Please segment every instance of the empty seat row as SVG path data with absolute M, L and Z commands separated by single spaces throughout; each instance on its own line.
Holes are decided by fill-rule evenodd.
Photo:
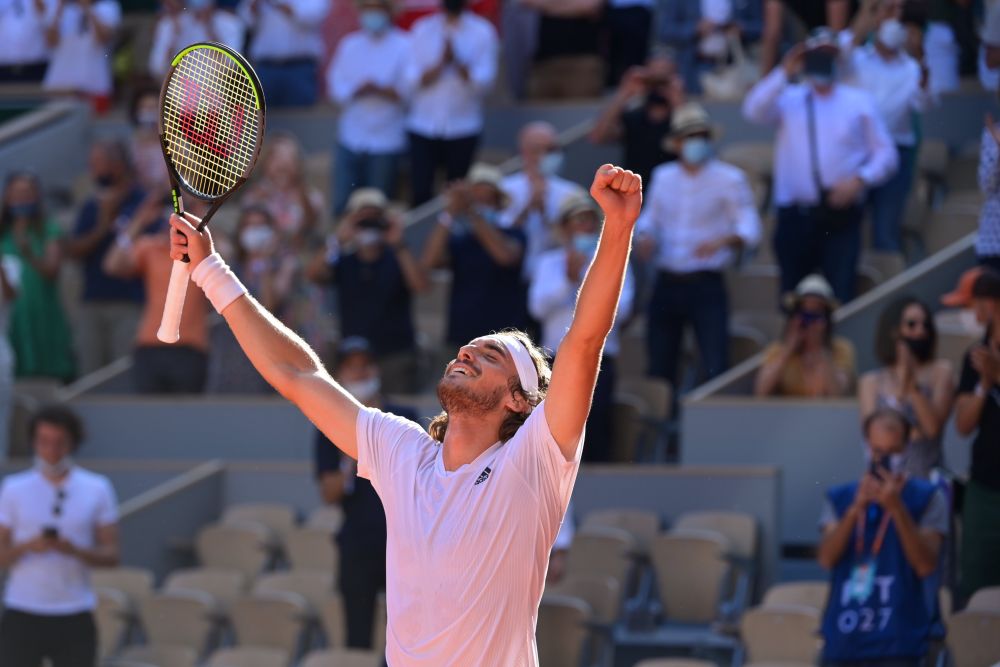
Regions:
M 166 647 L 136 646 L 124 651 L 121 657 L 107 662 L 108 667 L 196 667 L 198 659 L 193 650 L 182 647 Z M 204 667 L 289 667 L 289 660 L 282 652 L 265 647 L 248 646 L 224 648 L 212 653 Z M 382 667 L 382 657 L 378 652 L 347 649 L 326 649 L 311 652 L 299 663 L 299 667 Z

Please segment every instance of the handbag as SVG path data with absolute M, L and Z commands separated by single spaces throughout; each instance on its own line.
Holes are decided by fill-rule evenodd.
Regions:
M 704 94 L 709 99 L 721 101 L 741 101 L 745 95 L 758 79 L 758 68 L 746 56 L 741 40 L 736 35 L 727 35 L 728 51 L 731 60 L 728 64 L 720 60 L 719 64 L 712 70 L 701 73 L 700 80 Z
M 815 209 L 815 215 L 821 223 L 829 227 L 836 228 L 844 227 L 861 220 L 861 204 L 855 204 L 845 207 L 837 207 L 829 204 L 829 189 L 823 187 L 819 169 L 817 139 L 813 93 L 810 91 L 807 95 L 807 113 L 809 136 L 811 170 L 813 180 L 820 197 Z

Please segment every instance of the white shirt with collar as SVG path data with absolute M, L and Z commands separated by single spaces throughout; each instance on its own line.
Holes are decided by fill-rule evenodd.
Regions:
M 216 41 L 238 50 L 243 48 L 245 28 L 243 20 L 230 12 L 214 9 L 210 18 L 211 31 L 207 23 L 196 19 L 192 12 L 184 11 L 175 18 L 171 16 L 164 16 L 159 19 L 155 27 L 153 41 L 149 58 L 149 70 L 152 75 L 164 76 L 169 69 L 171 60 L 180 49 L 197 42 Z
M 59 43 L 53 50 L 42 86 L 45 90 L 79 92 L 92 95 L 106 95 L 112 92 L 112 79 L 110 59 L 111 45 L 99 41 L 92 25 L 87 21 L 83 10 L 78 3 L 66 3 L 58 19 L 54 14 L 56 6 L 51 7 L 52 13 L 48 19 L 49 24 L 58 23 Z M 101 24 L 114 29 L 120 25 L 122 17 L 121 6 L 114 0 L 98 0 L 91 5 L 92 14 Z
M 858 175 L 868 188 L 883 184 L 896 171 L 899 154 L 871 98 L 867 93 L 852 86 L 837 84 L 827 95 L 816 95 L 808 84 L 790 84 L 783 67 L 778 66 L 749 91 L 743 103 L 743 115 L 752 122 L 777 125 L 774 166 L 774 199 L 777 206 L 812 205 L 818 203 L 820 196 L 813 177 L 807 105 L 810 96 L 814 102 L 819 168 L 821 181 L 824 188 Z
M 529 313 L 541 323 L 542 331 L 541 342 L 544 347 L 556 353 L 573 320 L 577 296 L 586 267 L 581 270 L 580 280 L 571 281 L 567 273 L 568 252 L 565 246 L 542 253 L 538 260 L 529 288 L 528 301 Z M 626 269 L 625 276 L 616 314 L 615 323 L 607 338 L 604 350 L 605 356 L 616 357 L 620 350 L 619 337 L 619 326 L 631 312 L 634 298 L 634 283 L 630 269 Z
M 256 61 L 304 59 L 319 59 L 323 53 L 321 26 L 330 9 L 330 0 L 244 0 L 239 9 L 239 14 L 254 33 L 249 50 L 251 58 Z M 290 15 L 279 7 L 286 4 L 291 10 Z M 255 3 L 257 10 L 255 15 L 251 8 Z
M 900 51 L 888 60 L 878 53 L 874 43 L 853 48 L 848 61 L 849 67 L 845 77 L 845 82 L 856 86 L 869 94 L 894 141 L 897 145 L 914 147 L 917 139 L 913 123 L 912 113 L 925 111 L 929 102 L 929 96 L 920 85 L 921 77 L 920 65 L 904 51 Z
M 740 237 L 747 249 L 757 246 L 761 238 L 761 224 L 753 193 L 744 173 L 736 167 L 716 159 L 710 159 L 696 172 L 688 172 L 679 161 L 659 165 L 653 172 L 642 211 L 636 225 L 638 235 L 654 239 L 657 243 L 656 265 L 658 269 L 675 273 L 689 273 L 699 271 L 723 271 L 735 261 L 734 251 L 728 247 L 702 258 L 696 256 L 696 249 L 703 244 L 734 234 Z
M 49 60 L 49 52 L 44 35 L 45 25 L 45 12 L 39 13 L 36 9 L 35 0 L 0 0 L 0 66 L 29 64 L 43 62 Z
M 110 482 L 103 476 L 74 466 L 58 487 L 34 469 L 7 476 L 0 487 L 0 524 L 9 530 L 14 544 L 30 541 L 42 534 L 47 527 L 56 527 L 60 537 L 81 548 L 92 549 L 96 544 L 96 528 L 114 525 L 118 519 L 116 496 Z M 9 572 L 4 595 L 4 604 L 7 608 L 38 615 L 68 615 L 92 610 L 96 605 L 96 597 L 90 583 L 89 568 L 79 558 L 54 551 L 39 553 L 27 553 L 14 564 Z M 60 485 L 64 497 L 59 500 Z
M 424 137 L 443 139 L 463 138 L 481 133 L 484 121 L 483 100 L 493 87 L 497 75 L 498 43 L 497 33 L 490 22 L 468 11 L 463 11 L 455 24 L 448 24 L 446 13 L 437 13 L 418 20 L 410 30 L 411 47 L 405 76 L 411 104 L 406 128 Z M 425 72 L 431 69 L 441 61 L 444 51 L 446 38 L 451 40 L 455 60 L 464 65 L 468 72 L 469 80 L 462 79 L 456 67 L 447 65 L 437 80 L 425 87 L 421 87 L 420 80 Z
M 575 183 L 558 176 L 548 176 L 546 182 L 544 212 L 532 211 L 528 213 L 523 223 L 527 244 L 522 273 L 526 281 L 530 281 L 540 254 L 545 251 L 557 247 L 561 242 L 557 234 L 559 209 L 569 195 L 584 193 L 583 189 Z M 509 198 L 509 204 L 501 214 L 500 221 L 503 226 L 512 226 L 525 211 L 531 201 L 532 187 L 531 180 L 525 172 L 521 171 L 505 177 L 502 182 L 502 188 Z
M 409 54 L 409 42 L 406 33 L 392 26 L 380 35 L 374 36 L 362 30 L 347 35 L 340 43 L 327 71 L 327 90 L 331 99 L 341 107 L 339 119 L 339 142 L 351 151 L 381 154 L 402 152 L 406 145 L 405 120 L 405 95 L 404 74 Z M 395 89 L 401 100 L 393 101 L 378 95 L 355 96 L 356 91 L 368 83 Z

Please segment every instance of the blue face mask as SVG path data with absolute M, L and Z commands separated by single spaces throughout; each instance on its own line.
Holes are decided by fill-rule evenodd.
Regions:
M 383 11 L 375 9 L 367 9 L 361 11 L 359 15 L 359 22 L 362 29 L 371 34 L 381 33 L 389 26 L 389 16 Z
M 712 149 L 709 141 L 702 137 L 691 137 L 683 141 L 681 148 L 681 159 L 687 164 L 695 166 L 703 164 L 709 157 Z
M 562 152 L 558 151 L 554 151 L 545 154 L 541 159 L 539 165 L 539 169 L 542 174 L 546 176 L 553 176 L 558 174 L 563 166 L 564 156 Z
M 493 226 L 496 226 L 498 222 L 499 214 L 497 210 L 488 206 L 480 205 L 476 207 L 476 213 L 481 217 L 489 224 Z
M 596 252 L 600 236 L 596 233 L 586 233 L 584 234 L 577 234 L 573 236 L 573 246 L 575 251 L 586 257 L 593 256 Z

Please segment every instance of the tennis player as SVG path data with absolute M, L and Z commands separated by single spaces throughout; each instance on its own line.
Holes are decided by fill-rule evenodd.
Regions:
M 542 354 L 525 334 L 518 332 L 485 335 L 460 348 L 437 386 L 444 412 L 431 423 L 429 435 L 412 422 L 361 405 L 332 380 L 311 349 L 250 297 L 213 248 L 209 231 L 198 232 L 196 219 L 173 216 L 172 258 L 190 254 L 193 279 L 227 321 L 244 351 L 264 378 L 293 403 L 346 454 L 358 460 L 358 474 L 370 480 L 384 503 L 388 527 L 387 566 L 387 660 L 389 667 L 537 667 L 535 628 L 550 550 L 565 513 L 579 467 L 584 431 L 604 342 L 612 326 L 642 196 L 639 176 L 608 164 L 597 170 L 590 192 L 603 210 L 605 221 L 598 250 L 577 297 L 576 313 L 551 372 Z

